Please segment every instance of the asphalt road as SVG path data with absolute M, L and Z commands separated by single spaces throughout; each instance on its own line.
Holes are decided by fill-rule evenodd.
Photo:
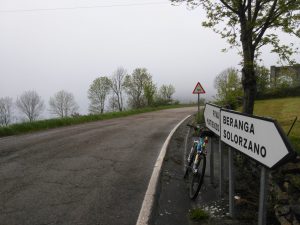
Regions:
M 174 126 L 187 115 L 195 112 L 197 108 L 182 108 L 149 113 L 123 118 L 96 122 L 57 129 L 25 135 L 9 137 L 0 139 L 0 225 L 48 225 L 57 224 L 88 225 L 135 225 L 138 216 L 155 161 L 166 138 Z

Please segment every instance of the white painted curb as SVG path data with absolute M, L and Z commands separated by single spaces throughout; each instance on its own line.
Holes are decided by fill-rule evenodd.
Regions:
M 143 202 L 139 215 L 136 225 L 147 225 L 149 221 L 150 216 L 152 207 L 153 206 L 154 198 L 158 181 L 158 180 L 162 166 L 162 165 L 166 152 L 168 146 L 172 136 L 177 129 L 185 120 L 191 116 L 192 115 L 189 115 L 177 124 L 170 133 L 167 138 L 163 145 L 159 155 L 156 161 L 153 171 Z

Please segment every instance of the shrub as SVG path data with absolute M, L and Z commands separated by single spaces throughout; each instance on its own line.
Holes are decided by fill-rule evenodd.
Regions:
M 205 211 L 203 209 L 197 208 L 196 209 L 192 209 L 189 214 L 190 219 L 195 221 L 206 220 L 209 218 L 209 214 Z

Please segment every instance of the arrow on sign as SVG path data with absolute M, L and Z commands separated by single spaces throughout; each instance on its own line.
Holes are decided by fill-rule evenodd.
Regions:
M 206 93 L 202 86 L 201 86 L 200 82 L 198 82 L 195 87 L 193 93 L 194 94 L 202 94 Z
M 254 116 L 250 116 L 233 111 L 224 109 L 221 109 L 221 140 L 230 146 L 245 154 L 255 160 L 269 168 L 273 168 L 283 162 L 285 158 L 289 156 L 292 151 L 292 147 L 288 139 L 280 127 L 275 120 Z

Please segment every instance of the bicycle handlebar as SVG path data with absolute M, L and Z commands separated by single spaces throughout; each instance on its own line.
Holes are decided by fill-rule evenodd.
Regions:
M 187 126 L 195 129 L 195 130 L 199 129 L 200 130 L 204 129 L 204 126 L 201 127 L 201 124 L 200 124 L 196 126 L 191 124 L 187 124 Z
M 213 137 L 214 135 L 215 134 L 211 131 L 206 129 L 205 131 L 205 129 L 206 127 L 195 126 L 190 124 L 187 124 L 187 126 L 193 128 L 196 132 L 199 128 L 199 136 L 201 137 L 205 137 L 205 136 L 209 137 Z
M 199 129 L 195 126 L 190 124 L 187 124 L 187 126 L 195 129 Z

